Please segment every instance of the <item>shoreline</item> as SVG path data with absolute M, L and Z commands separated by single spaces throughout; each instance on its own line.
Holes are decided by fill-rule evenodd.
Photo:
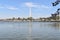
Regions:
M 0 20 L 0 21 L 7 22 L 60 22 L 60 21 L 39 21 L 35 20 L 37 21 L 25 20 Z

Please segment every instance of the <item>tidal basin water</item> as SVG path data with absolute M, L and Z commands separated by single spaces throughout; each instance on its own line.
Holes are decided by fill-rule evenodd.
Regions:
M 0 21 L 0 40 L 60 40 L 60 22 L 6 22 Z

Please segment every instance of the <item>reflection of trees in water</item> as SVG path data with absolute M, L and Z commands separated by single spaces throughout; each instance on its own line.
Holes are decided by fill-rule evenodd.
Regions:
M 40 22 L 40 27 L 45 27 L 43 28 L 48 27 L 49 27 L 57 29 L 60 29 L 60 22 Z
M 54 22 L 52 25 L 53 28 L 54 26 L 57 30 L 57 28 L 60 29 L 60 22 Z

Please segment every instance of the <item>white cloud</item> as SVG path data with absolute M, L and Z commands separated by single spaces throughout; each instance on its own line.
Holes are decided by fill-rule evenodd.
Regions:
M 39 5 L 38 8 L 42 8 L 47 9 L 52 8 L 52 7 L 44 5 Z
M 33 4 L 28 2 L 24 4 L 27 6 L 30 7 L 34 6 L 33 5 Z
M 0 4 L 0 8 L 2 8 L 12 10 L 17 10 L 18 8 L 14 6 L 11 6 Z
M 40 8 L 44 8 L 48 9 L 51 8 L 51 7 L 41 4 L 29 2 L 24 3 L 24 5 L 28 7 Z
M 6 7 L 7 9 L 12 10 L 17 10 L 19 8 L 13 7 L 9 6 L 11 7 Z
M 27 3 L 23 3 L 28 7 L 36 7 L 39 6 L 31 2 L 25 2 Z

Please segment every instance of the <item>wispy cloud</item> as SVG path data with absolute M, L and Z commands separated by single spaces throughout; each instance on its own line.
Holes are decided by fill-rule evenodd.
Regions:
M 11 6 L 5 8 L 8 8 L 6 9 L 13 10 L 17 10 L 18 8 Z
M 12 10 L 17 10 L 18 8 L 14 6 L 11 6 L 0 4 L 0 8 L 2 8 Z
M 0 6 L 0 8 L 5 8 L 1 6 Z
M 52 8 L 52 7 L 45 5 L 41 4 L 43 5 L 38 5 L 38 8 L 43 8 L 47 9 Z
M 4 5 L 3 7 L 1 3 L 0 5 L 0 8 L 4 8 Z
M 38 5 L 36 5 L 31 2 L 25 2 L 27 3 L 23 3 L 28 7 L 34 7 Z
M 46 5 L 35 3 L 29 2 L 24 3 L 24 5 L 28 7 L 40 8 L 45 8 L 47 9 L 52 8 Z

